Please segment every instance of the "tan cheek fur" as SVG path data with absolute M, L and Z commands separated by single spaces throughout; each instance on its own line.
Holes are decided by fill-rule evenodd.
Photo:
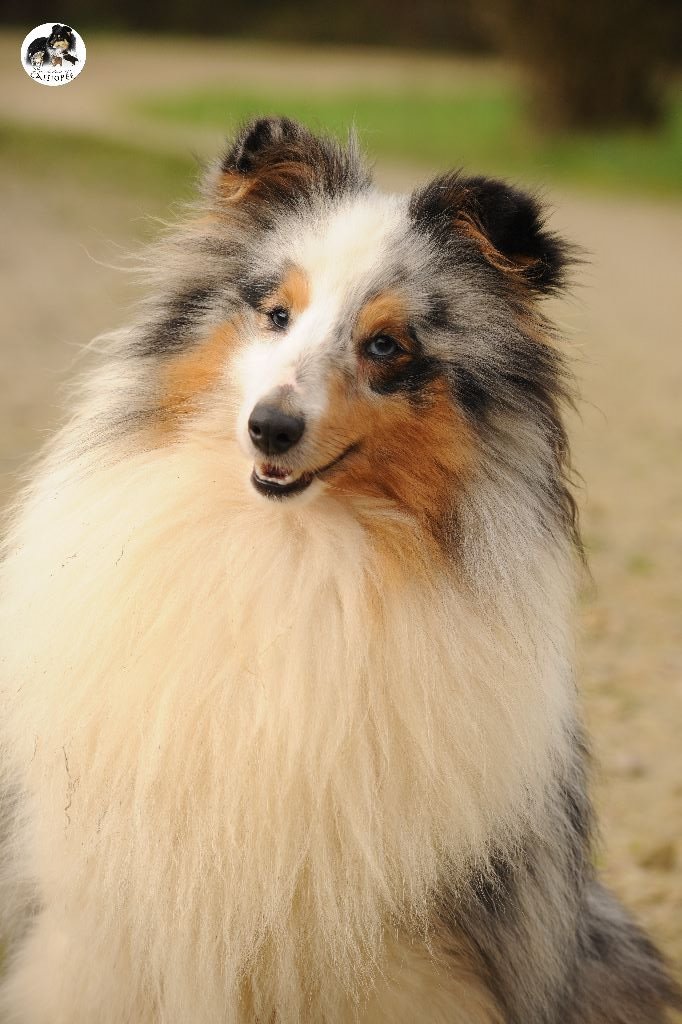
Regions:
M 321 436 L 329 433 L 343 438 L 346 444 L 359 443 L 359 450 L 348 459 L 330 479 L 330 486 L 335 493 L 361 496 L 376 499 L 410 515 L 437 537 L 441 525 L 450 510 L 450 496 L 457 491 L 458 480 L 463 484 L 474 457 L 474 442 L 470 427 L 454 407 L 444 382 L 436 379 L 423 393 L 419 405 L 412 405 L 404 395 L 365 395 L 357 389 L 350 395 L 345 380 L 337 377 L 330 390 L 329 413 L 320 427 Z
M 243 324 L 240 317 L 217 326 L 206 339 L 195 344 L 179 355 L 171 358 L 161 372 L 161 396 L 160 405 L 161 415 L 155 426 L 166 432 L 184 418 L 196 411 L 198 400 L 216 385 L 230 356 L 236 349 Z

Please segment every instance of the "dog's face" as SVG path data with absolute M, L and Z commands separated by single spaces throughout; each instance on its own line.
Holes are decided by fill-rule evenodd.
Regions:
M 310 497 L 328 487 L 342 493 L 386 498 L 419 512 L 441 499 L 467 463 L 470 431 L 464 415 L 450 394 L 438 324 L 443 299 L 428 278 L 428 246 L 411 227 L 407 201 L 370 192 L 333 201 L 320 215 L 308 218 L 294 212 L 271 231 L 261 248 L 241 289 L 248 308 L 234 365 L 242 399 L 237 432 L 243 452 L 253 462 L 252 485 L 264 498 L 290 501 L 305 493 Z
M 156 344 L 181 325 L 192 344 L 172 345 L 165 364 L 165 407 L 191 412 L 198 394 L 205 409 L 226 385 L 225 366 L 239 409 L 232 424 L 253 489 L 261 500 L 294 503 L 331 491 L 339 498 L 369 498 L 435 526 L 451 517 L 460 491 L 507 431 L 535 429 L 555 456 L 564 439 L 556 407 L 560 394 L 560 361 L 535 311 L 537 297 L 559 285 L 565 261 L 563 245 L 543 228 L 536 202 L 501 183 L 448 174 L 408 197 L 385 196 L 372 188 L 356 158 L 284 119 L 255 122 L 235 143 L 213 183 L 213 211 L 206 221 L 212 238 L 203 247 L 231 262 L 229 303 L 217 274 L 184 290 L 157 333 Z
M 75 37 L 73 32 L 68 26 L 56 24 L 52 26 L 52 31 L 48 41 L 48 46 L 53 50 L 60 52 L 64 52 L 68 51 L 75 46 Z

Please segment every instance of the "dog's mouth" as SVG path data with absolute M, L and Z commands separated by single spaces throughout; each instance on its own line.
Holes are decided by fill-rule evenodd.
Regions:
M 261 494 L 269 498 L 282 499 L 304 492 L 316 479 L 325 479 L 349 456 L 359 448 L 359 444 L 355 443 L 345 448 L 336 458 L 312 471 L 306 471 L 297 475 L 274 464 L 266 463 L 258 467 L 254 466 L 251 476 L 251 481 L 255 489 Z

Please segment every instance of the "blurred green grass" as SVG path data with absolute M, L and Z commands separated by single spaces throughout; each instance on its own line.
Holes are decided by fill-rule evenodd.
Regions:
M 37 180 L 68 180 L 90 188 L 106 188 L 134 194 L 151 195 L 164 202 L 177 197 L 189 196 L 199 169 L 198 161 L 178 153 L 153 150 L 141 145 L 94 135 L 90 133 L 0 122 L 0 168 L 10 174 L 29 174 Z M 45 152 L 58 154 L 58 158 L 45 160 Z
M 592 188 L 669 194 L 682 191 L 682 88 L 671 89 L 667 119 L 658 132 L 614 132 L 595 135 L 547 136 L 534 131 L 527 115 L 522 87 L 491 82 L 490 86 L 462 87 L 450 93 L 422 93 L 410 91 L 302 94 L 201 90 L 136 99 L 131 110 L 157 122 L 229 130 L 245 118 L 277 112 L 299 119 L 314 129 L 324 129 L 342 138 L 353 123 L 369 155 L 437 167 L 465 166 L 469 170 L 518 176 L 533 181 L 557 181 Z
M 128 139 L 102 136 L 93 132 L 0 121 L 0 167 L 52 178 L 64 175 L 90 186 L 106 185 L 117 191 L 156 197 L 161 204 L 175 197 L 190 197 L 200 164 L 188 154 L 186 140 L 193 128 L 226 135 L 247 118 L 277 112 L 299 119 L 315 130 L 325 130 L 343 139 L 353 123 L 369 157 L 408 163 L 429 170 L 464 166 L 468 171 L 510 176 L 528 184 L 551 183 L 597 191 L 671 196 L 682 193 L 682 88 L 672 89 L 666 123 L 657 133 L 625 132 L 585 136 L 542 136 L 531 128 L 520 86 L 493 80 L 489 83 L 465 83 L 451 93 L 392 91 L 297 93 L 254 93 L 214 90 L 141 96 L 127 102 L 131 128 Z M 170 128 L 167 148 L 145 144 L 145 131 L 152 123 Z M 45 160 L 45 152 L 58 153 L 58 159 Z

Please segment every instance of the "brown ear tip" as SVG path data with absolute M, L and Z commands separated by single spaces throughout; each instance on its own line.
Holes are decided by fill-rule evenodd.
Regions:
M 268 152 L 274 148 L 301 138 L 302 130 L 297 123 L 284 116 L 260 117 L 242 126 L 222 162 L 222 171 L 235 171 L 241 174 L 249 174 L 258 168 L 267 157 Z
M 369 185 L 370 177 L 357 147 L 352 139 L 345 148 L 331 136 L 314 134 L 302 124 L 283 116 L 257 118 L 240 129 L 228 151 L 218 164 L 218 175 L 213 172 L 207 184 L 211 195 L 231 204 L 241 204 L 246 201 L 262 223 L 271 220 L 278 208 L 295 203 L 311 203 L 323 196 L 338 196 L 362 191 Z

